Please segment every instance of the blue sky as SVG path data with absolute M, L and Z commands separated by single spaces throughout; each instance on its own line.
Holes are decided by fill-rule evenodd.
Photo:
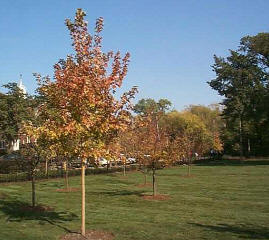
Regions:
M 103 36 L 104 51 L 111 50 L 119 50 L 123 53 L 127 51 L 131 52 L 131 61 L 129 71 L 123 86 L 124 91 L 134 85 L 139 85 L 139 93 L 137 99 L 150 97 L 155 99 L 168 98 L 179 111 L 189 104 L 209 104 L 221 101 L 217 93 L 210 89 L 206 82 L 215 76 L 210 67 L 213 63 L 213 55 L 227 56 L 229 49 L 236 49 L 241 37 L 269 31 L 269 0 L 263 0 L 140 0 L 48 0 L 44 1 L 24 0 L 0 0 L 0 44 L 1 48 L 0 61 L 0 85 L 14 81 L 18 81 L 19 75 L 23 74 L 23 81 L 30 93 L 34 93 L 36 86 L 35 80 L 32 73 L 36 72 L 46 75 L 53 76 L 53 65 L 61 58 L 72 52 L 70 37 L 64 23 L 65 18 L 73 18 L 77 7 L 86 10 L 90 33 L 93 28 L 97 17 L 102 16 L 105 21 Z

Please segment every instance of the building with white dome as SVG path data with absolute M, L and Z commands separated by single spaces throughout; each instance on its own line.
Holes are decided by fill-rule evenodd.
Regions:
M 23 85 L 22 80 L 22 74 L 20 74 L 20 78 L 18 84 L 17 82 L 18 89 L 19 87 L 22 91 L 24 95 L 25 94 L 27 93 L 26 87 Z

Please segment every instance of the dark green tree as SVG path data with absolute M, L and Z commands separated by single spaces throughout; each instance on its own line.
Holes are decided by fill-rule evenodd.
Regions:
M 134 112 L 138 114 L 148 115 L 146 114 L 151 113 L 163 112 L 168 111 L 172 104 L 169 100 L 165 99 L 161 99 L 157 102 L 153 99 L 149 98 L 145 99 L 144 98 L 140 100 L 139 100 L 137 104 L 134 107 Z
M 9 83 L 2 86 L 8 90 L 6 94 L 1 93 L 0 96 L 0 138 L 4 140 L 7 144 L 9 151 L 11 146 L 12 141 L 18 139 L 20 129 L 21 129 L 23 121 L 31 120 L 34 113 L 34 103 L 33 98 L 28 95 L 25 95 L 22 91 L 17 85 L 16 83 Z
M 214 56 L 214 61 L 213 70 L 216 74 L 216 78 L 208 82 L 211 87 L 224 97 L 223 103 L 224 107 L 223 116 L 226 121 L 226 128 L 223 135 L 226 151 L 233 153 L 239 150 L 240 156 L 252 154 L 259 155 L 269 154 L 268 147 L 269 140 L 268 135 L 269 124 L 268 123 L 268 59 L 269 37 L 269 33 L 262 33 L 252 37 L 248 36 L 241 39 L 240 45 L 237 51 L 230 50 L 230 55 L 226 58 Z

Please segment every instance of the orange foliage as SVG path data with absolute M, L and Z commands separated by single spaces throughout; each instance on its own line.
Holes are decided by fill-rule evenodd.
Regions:
M 45 97 L 47 101 L 40 109 L 41 112 L 52 111 L 48 108 L 54 109 L 53 114 L 46 115 L 47 119 L 45 124 L 47 128 L 55 130 L 55 138 L 60 139 L 63 135 L 72 140 L 72 146 L 68 149 L 83 158 L 97 157 L 106 152 L 106 143 L 113 139 L 117 134 L 119 130 L 125 128 L 130 122 L 130 116 L 129 111 L 131 107 L 130 101 L 134 96 L 137 91 L 136 87 L 132 88 L 129 92 L 124 93 L 118 101 L 115 97 L 116 89 L 121 87 L 123 80 L 127 73 L 130 54 L 128 52 L 122 59 L 120 52 L 112 53 L 114 52 L 103 53 L 101 49 L 102 39 L 100 34 L 103 28 L 103 19 L 99 18 L 96 22 L 95 33 L 93 36 L 88 33 L 87 28 L 87 23 L 84 19 L 85 13 L 78 8 L 74 22 L 67 20 L 65 21 L 70 33 L 75 51 L 75 56 L 67 56 L 66 60 L 60 60 L 54 67 L 54 83 L 47 78 L 43 82 L 39 74 L 37 77 L 40 83 L 40 91 Z M 110 72 L 107 70 L 111 68 Z

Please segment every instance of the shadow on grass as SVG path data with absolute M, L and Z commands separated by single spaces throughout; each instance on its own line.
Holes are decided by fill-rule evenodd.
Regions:
M 87 192 L 87 194 L 100 195 L 114 196 L 129 196 L 131 195 L 142 196 L 144 192 L 143 190 L 139 191 L 135 191 L 121 190 L 117 190 L 115 191 L 105 191 L 101 192 L 103 191 L 93 192 Z
M 46 180 L 41 181 L 39 180 L 38 182 L 39 186 L 44 187 L 53 188 L 57 188 L 61 187 L 65 185 L 64 182 L 61 182 L 57 181 L 59 182 L 49 181 L 47 180 L 49 179 L 45 179 Z M 53 180 L 55 179 L 50 179 L 49 180 Z
M 195 165 L 200 166 L 250 166 L 265 165 L 269 165 L 269 160 L 241 160 L 243 161 L 237 160 L 217 160 L 213 161 L 210 161 L 195 163 Z
M 237 234 L 239 238 L 261 239 L 269 239 L 269 229 L 264 227 L 260 227 L 252 225 L 247 225 L 241 224 L 237 226 L 230 225 L 226 224 L 220 224 L 215 226 L 213 225 L 207 225 L 195 223 L 188 223 L 190 224 L 199 227 L 207 229 L 218 232 L 227 232 Z
M 34 220 L 41 221 L 41 223 L 39 221 L 39 224 L 44 224 L 42 222 L 47 222 L 64 230 L 69 233 L 77 233 L 72 231 L 61 225 L 61 223 L 68 221 L 71 221 L 78 218 L 77 217 L 74 213 L 66 212 L 56 212 L 52 209 L 48 207 L 37 206 L 36 208 L 32 208 L 28 203 L 17 200 L 4 200 L 0 199 L 0 212 L 3 212 L 7 217 L 6 221 L 13 222 L 21 222 L 27 220 Z
M 118 184 L 131 185 L 132 183 L 127 182 L 125 178 L 123 177 L 125 176 L 118 176 L 117 178 L 113 177 L 106 179 L 102 179 L 103 184 L 104 183 L 113 184 Z
M 182 175 L 182 172 L 181 172 L 174 174 L 175 173 L 168 174 L 170 173 L 159 173 L 155 175 L 158 177 L 160 176 L 161 177 L 187 177 L 187 172 L 184 176 L 184 172 Z

